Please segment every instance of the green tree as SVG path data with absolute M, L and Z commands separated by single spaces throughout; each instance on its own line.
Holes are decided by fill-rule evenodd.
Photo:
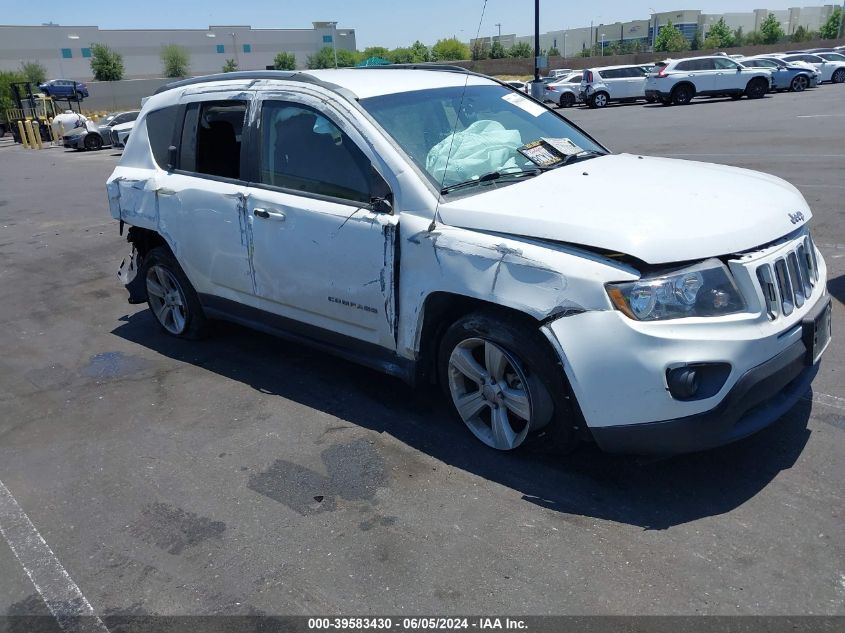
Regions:
M 295 54 L 282 51 L 275 55 L 273 62 L 274 69 L 279 70 L 296 70 L 296 59 Z
M 716 23 L 711 26 L 705 41 L 716 45 L 707 45 L 706 48 L 725 48 L 734 46 L 734 35 L 725 22 L 724 18 L 720 18 Z
M 691 50 L 695 51 L 700 49 L 702 46 L 701 29 L 697 29 L 691 41 L 690 46 Z
M 47 78 L 46 75 L 46 69 L 44 65 L 36 61 L 34 62 L 22 62 L 20 72 L 25 76 L 25 80 L 37 85 L 45 82 Z
M 480 60 L 488 58 L 488 53 L 484 44 L 482 40 L 476 39 L 473 43 L 471 47 L 471 60 Z
M 429 48 L 418 40 L 410 47 L 413 54 L 413 63 L 429 62 L 431 60 Z
M 466 60 L 470 58 L 470 52 L 469 47 L 461 42 L 457 38 L 453 37 L 439 40 L 431 47 L 431 55 L 432 61 L 441 61 Z
M 842 7 L 836 7 L 833 11 L 828 19 L 820 29 L 819 34 L 822 39 L 834 39 L 838 37 L 843 14 L 842 13 Z
M 331 47 L 324 47 L 314 55 L 308 56 L 306 65 L 310 69 L 335 68 L 335 50 Z M 336 49 L 337 61 L 337 67 L 350 67 L 354 66 L 363 59 L 359 53 L 343 49 Z
M 763 43 L 768 44 L 776 43 L 786 37 L 780 23 L 774 14 L 770 13 L 761 24 L 760 31 L 762 37 Z
M 491 47 L 490 56 L 493 59 L 501 59 L 506 57 L 507 53 L 500 41 L 496 39 L 493 43 Z
M 743 32 L 743 28 L 740 26 L 735 30 L 733 35 L 734 41 L 734 46 L 741 46 L 746 43 L 746 39 Z
M 123 79 L 124 71 L 124 67 L 122 55 L 104 44 L 93 43 L 91 46 L 91 57 L 90 66 L 95 80 L 100 81 L 118 81 Z
M 588 58 L 593 56 L 592 50 L 588 48 L 582 48 L 582 52 L 581 50 L 578 55 L 583 58 Z
M 680 52 L 689 50 L 689 43 L 680 30 L 669 21 L 664 27 L 660 28 L 655 39 L 654 50 L 661 52 Z
M 372 46 L 364 49 L 362 53 L 362 58 L 365 59 L 372 57 L 388 58 L 390 52 L 387 48 L 379 46 Z
M 553 46 L 548 51 L 548 55 L 549 57 L 556 56 L 560 56 L 561 54 L 558 48 Z
M 233 59 L 227 59 L 224 64 L 222 68 L 222 72 L 225 73 L 234 72 L 238 70 L 238 63 Z
M 529 58 L 533 56 L 533 48 L 526 42 L 517 42 L 507 50 L 507 56 L 513 58 Z
M 413 63 L 415 62 L 414 55 L 414 51 L 408 47 L 398 47 L 388 52 L 385 58 L 394 64 L 400 64 Z
M 175 44 L 163 46 L 160 52 L 160 56 L 165 77 L 172 78 L 177 78 L 184 77 L 189 73 L 190 63 L 190 54 L 187 49 Z
M 0 114 L 7 108 L 12 108 L 14 105 L 10 84 L 14 83 L 23 82 L 27 80 L 25 76 L 20 71 L 0 71 Z
M 754 31 L 750 32 L 745 38 L 745 45 L 759 45 L 763 43 L 763 37 L 760 32 Z
M 798 43 L 808 41 L 812 38 L 812 33 L 806 29 L 803 25 L 799 25 L 795 30 L 790 37 L 790 42 Z

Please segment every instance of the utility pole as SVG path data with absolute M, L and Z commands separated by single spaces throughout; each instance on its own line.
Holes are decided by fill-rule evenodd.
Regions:
M 498 27 L 498 34 L 499 40 L 501 43 L 501 23 L 496 23 L 494 26 Z
M 539 24 L 539 0 L 535 0 L 535 5 L 534 62 L 534 79 L 531 83 L 531 96 L 535 99 L 542 101 L 544 97 L 544 85 L 540 80 L 540 70 L 539 65 L 540 47 Z

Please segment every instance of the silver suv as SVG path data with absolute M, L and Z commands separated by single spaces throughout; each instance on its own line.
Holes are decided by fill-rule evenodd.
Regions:
M 744 95 L 751 99 L 761 98 L 772 89 L 772 80 L 771 71 L 757 68 L 748 68 L 725 56 L 717 55 L 659 62 L 647 79 L 645 93 L 646 98 L 656 99 L 665 105 L 687 105 L 695 96 L 729 96 L 734 99 L 739 99 Z
M 640 65 L 624 65 L 599 68 L 585 69 L 581 77 L 579 98 L 591 108 L 602 108 L 612 101 L 632 101 L 645 98 L 646 71 Z

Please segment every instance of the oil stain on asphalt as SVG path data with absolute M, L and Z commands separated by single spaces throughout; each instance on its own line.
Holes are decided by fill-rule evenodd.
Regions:
M 150 363 L 146 359 L 136 356 L 128 355 L 118 351 L 100 353 L 91 357 L 87 365 L 82 369 L 82 373 L 86 376 L 97 379 L 111 379 L 120 378 L 137 373 L 149 367 Z
M 338 498 L 347 501 L 373 501 L 378 488 L 387 486 L 387 477 L 383 458 L 369 441 L 361 439 L 345 444 L 336 444 L 323 451 L 321 455 L 327 475 L 320 474 L 310 469 L 282 459 L 277 460 L 265 471 L 251 475 L 247 484 L 248 488 L 285 505 L 302 515 L 309 515 L 336 510 Z
M 132 535 L 171 554 L 178 555 L 188 548 L 210 539 L 219 539 L 226 529 L 226 523 L 212 520 L 164 503 L 157 502 L 144 507 L 140 517 L 128 528 Z

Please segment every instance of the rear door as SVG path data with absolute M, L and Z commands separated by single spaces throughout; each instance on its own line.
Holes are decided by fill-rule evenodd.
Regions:
M 158 173 L 156 191 L 160 233 L 169 241 L 180 264 L 199 293 L 218 296 L 242 303 L 254 294 L 253 276 L 248 253 L 248 226 L 245 220 L 247 187 L 242 175 L 244 160 L 241 151 L 244 124 L 252 95 L 243 91 L 233 93 L 221 92 L 188 96 L 171 115 L 170 132 L 166 128 L 166 121 L 162 121 L 160 131 L 150 126 L 150 113 L 147 117 L 147 125 L 157 162 L 164 168 L 174 157 L 166 149 L 171 145 L 178 149 L 174 168 Z
M 695 86 L 697 93 L 711 93 L 715 88 L 715 78 L 716 68 L 711 58 L 699 58 L 683 61 L 678 63 L 676 69 L 682 71 L 682 77 L 685 75 Z
M 394 252 L 398 217 L 386 208 L 376 208 L 372 203 L 373 197 L 389 198 L 384 180 L 374 170 L 371 149 L 346 115 L 315 96 L 291 92 L 276 97 L 268 96 L 263 99 L 253 132 L 254 182 L 250 183 L 247 208 L 256 294 L 260 309 L 345 336 L 395 350 Z
M 603 82 L 607 87 L 611 99 L 623 99 L 628 97 L 629 89 L 625 69 L 601 69 L 597 71 Z

